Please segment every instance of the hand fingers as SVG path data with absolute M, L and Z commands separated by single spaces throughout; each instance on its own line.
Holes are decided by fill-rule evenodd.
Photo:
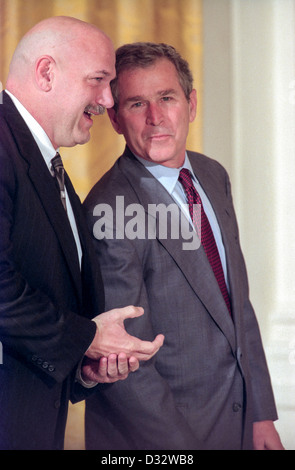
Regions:
M 133 357 L 133 356 L 129 358 L 129 368 L 130 372 L 136 372 L 134 371 L 138 370 L 139 366 L 139 362 L 136 357 Z
M 134 353 L 134 356 L 139 360 L 144 360 L 146 361 L 152 358 L 159 350 L 162 346 L 164 342 L 164 335 L 160 334 L 154 339 L 154 341 L 153 342 L 138 340 L 140 339 L 135 338 L 133 338 L 137 340 L 136 344 L 138 345 L 136 353 Z
M 127 356 L 123 353 L 118 356 L 115 354 L 110 354 L 109 357 L 103 357 L 98 361 L 85 358 L 83 368 L 83 372 L 84 380 L 93 381 L 100 383 L 112 383 L 118 380 L 122 380 L 126 379 L 129 373 L 133 371 L 129 366 Z
M 156 347 L 156 352 L 163 346 L 165 337 L 164 336 L 163 334 L 159 334 L 154 340 L 153 342 L 155 349 Z
M 126 307 L 118 309 L 116 309 L 119 315 L 121 320 L 123 321 L 128 318 L 134 318 L 143 315 L 144 311 L 143 307 L 127 306 Z
M 129 357 L 134 356 L 138 361 L 143 360 L 147 361 L 153 357 L 163 345 L 164 339 L 164 335 L 159 335 L 152 341 L 143 341 L 136 337 L 129 335 L 126 331 L 124 325 L 124 319 L 138 317 L 144 314 L 144 310 L 140 307 L 128 306 L 126 307 L 105 312 L 93 319 L 97 325 L 97 333 L 93 342 L 85 354 L 90 358 L 95 359 L 100 356 L 108 357 L 110 354 L 123 352 Z M 114 374 L 114 362 L 110 362 L 110 372 Z
M 97 374 L 101 377 L 107 377 L 108 359 L 105 357 L 101 357 L 98 364 L 98 369 Z
M 124 322 L 125 319 L 130 318 L 134 318 L 143 315 L 144 311 L 143 307 L 136 307 L 131 305 L 121 308 L 116 308 L 100 314 L 92 319 L 100 329 L 106 322 L 111 321 L 113 324 L 117 322 L 119 323 Z
M 121 353 L 117 356 L 116 354 L 111 354 L 108 358 L 107 371 L 107 375 L 112 378 L 116 378 L 123 379 L 127 377 L 130 372 L 136 371 L 139 367 L 139 362 L 134 356 L 128 359 L 126 353 Z
M 88 359 L 90 358 L 84 358 L 83 370 L 83 374 L 86 380 L 93 381 L 99 383 L 111 383 L 115 382 L 119 380 L 125 380 L 128 376 L 130 372 L 135 372 L 139 367 L 139 362 L 137 358 L 132 355 L 129 359 L 125 353 L 121 353 L 119 354 L 111 354 L 107 357 L 101 357 L 99 361 Z
M 108 358 L 108 371 L 107 369 L 108 376 L 113 378 L 116 377 L 123 377 L 127 376 L 129 371 L 128 362 L 126 354 L 122 353 L 121 352 L 118 356 L 115 354 L 110 354 Z

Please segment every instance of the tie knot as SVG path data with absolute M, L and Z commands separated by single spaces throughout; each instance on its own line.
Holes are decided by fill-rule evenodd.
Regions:
M 180 171 L 179 176 L 179 180 L 181 183 L 185 188 L 189 188 L 193 187 L 193 184 L 190 172 L 188 169 L 184 168 Z
M 56 155 L 51 161 L 52 167 L 55 171 L 59 172 L 58 171 L 64 168 L 63 165 L 63 163 L 61 157 L 59 153 L 56 153 Z

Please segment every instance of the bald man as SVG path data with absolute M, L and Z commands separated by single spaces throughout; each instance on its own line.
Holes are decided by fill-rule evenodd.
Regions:
M 43 21 L 31 29 L 20 42 L 12 59 L 5 90 L 0 97 L 0 200 L 1 233 L 0 240 L 0 338 L 3 349 L 2 363 L 0 367 L 0 449 L 62 449 L 69 398 L 74 402 L 85 397 L 91 388 L 98 382 L 111 382 L 124 379 L 139 366 L 139 360 L 149 360 L 163 344 L 163 335 L 158 335 L 152 343 L 127 335 L 123 322 L 127 318 L 143 315 L 143 309 L 131 306 L 104 313 L 104 296 L 100 273 L 96 262 L 92 263 L 94 256 L 78 198 L 67 175 L 60 164 L 58 151 L 61 146 L 69 147 L 89 141 L 93 115 L 98 115 L 114 104 L 109 85 L 115 74 L 115 56 L 111 40 L 93 25 L 69 17 L 54 17 Z M 58 159 L 59 167 L 55 168 L 54 157 Z

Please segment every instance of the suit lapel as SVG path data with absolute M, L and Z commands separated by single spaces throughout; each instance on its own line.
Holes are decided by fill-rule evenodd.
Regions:
M 31 133 L 9 97 L 4 93 L 4 104 L 6 108 L 6 115 L 8 118 L 8 122 L 22 158 L 26 161 L 28 168 L 28 176 L 34 186 L 44 210 L 48 217 L 59 241 L 71 274 L 81 300 L 81 282 L 79 265 L 76 246 L 68 218 L 60 201 L 59 195 L 56 189 L 54 181 L 49 172 L 44 160 L 34 139 Z
M 45 163 L 42 158 L 40 164 L 34 161 L 34 164 L 30 166 L 28 173 L 33 185 L 34 185 L 44 209 L 50 221 L 58 239 L 77 289 L 81 299 L 81 281 L 79 263 L 76 244 L 73 235 L 68 218 L 60 201 L 60 197 L 55 185 L 53 178 L 51 176 Z M 40 160 L 40 156 L 35 154 L 35 157 L 39 157 L 38 160 Z
M 184 250 L 183 245 L 184 239 L 180 237 L 177 239 L 172 239 L 169 235 L 165 238 L 157 236 L 158 240 L 173 258 L 191 286 L 194 291 L 225 335 L 228 339 L 233 351 L 235 348 L 235 337 L 233 323 L 229 315 L 217 282 L 211 269 L 202 246 L 195 250 Z M 164 204 L 166 207 L 175 202 L 170 195 L 165 189 L 133 155 L 127 149 L 120 161 L 120 166 L 126 177 L 128 179 L 145 211 L 149 212 L 149 204 Z M 178 211 L 178 219 L 177 224 L 180 219 L 180 211 Z M 156 223 L 159 224 L 158 213 Z M 208 285 L 213 286 L 208 290 Z M 181 233 L 181 226 L 178 231 Z

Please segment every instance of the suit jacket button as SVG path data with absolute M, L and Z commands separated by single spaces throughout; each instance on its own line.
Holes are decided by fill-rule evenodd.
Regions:
M 46 369 L 46 367 L 47 369 L 49 365 L 48 362 L 44 361 L 42 364 L 42 368 Z
M 55 371 L 55 367 L 53 365 L 49 365 L 48 367 L 48 371 L 51 372 Z
M 33 355 L 31 358 L 32 362 L 36 362 L 38 358 L 37 355 Z
M 60 406 L 60 400 L 56 400 L 54 403 L 54 406 L 57 410 Z
M 234 412 L 236 412 L 240 411 L 242 407 L 240 403 L 233 403 L 232 408 Z

